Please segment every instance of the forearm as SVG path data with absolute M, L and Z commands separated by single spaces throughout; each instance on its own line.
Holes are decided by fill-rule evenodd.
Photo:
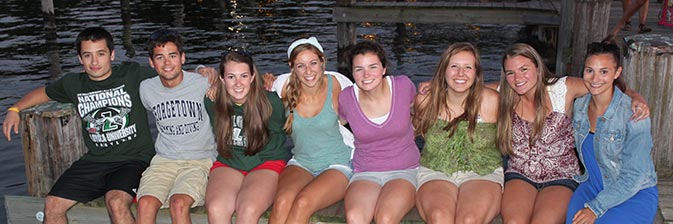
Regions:
M 12 107 L 15 107 L 21 110 L 40 104 L 44 103 L 50 100 L 51 99 L 47 96 L 45 87 L 40 87 L 30 92 L 20 99 L 19 101 L 12 105 Z

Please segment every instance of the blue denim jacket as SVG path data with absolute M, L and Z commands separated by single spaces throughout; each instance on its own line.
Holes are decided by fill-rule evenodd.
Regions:
M 597 217 L 601 217 L 607 210 L 627 200 L 643 189 L 655 186 L 657 182 L 657 178 L 650 153 L 652 148 L 651 126 L 649 118 L 635 122 L 630 120 L 633 113 L 631 109 L 631 98 L 615 87 L 613 97 L 603 116 L 597 118 L 594 143 L 594 153 L 603 178 L 604 189 L 592 200 L 588 201 L 585 205 L 595 213 Z M 573 127 L 575 134 L 575 144 L 579 152 L 580 160 L 584 166 L 584 162 L 581 146 L 590 130 L 590 125 L 588 115 L 588 107 L 591 97 L 591 93 L 574 101 Z M 574 177 L 579 183 L 588 180 L 588 173 Z

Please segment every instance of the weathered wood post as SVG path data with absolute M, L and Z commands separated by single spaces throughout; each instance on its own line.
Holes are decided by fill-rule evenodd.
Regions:
M 573 0 L 574 7 L 574 11 L 572 35 L 572 41 L 571 68 L 567 70 L 571 76 L 580 76 L 584 62 L 584 57 L 586 53 L 587 45 L 592 42 L 600 41 L 607 35 L 608 23 L 610 15 L 611 0 Z
M 347 64 L 347 59 L 345 54 L 345 50 L 350 46 L 354 45 L 356 41 L 356 24 L 352 22 L 337 22 L 337 70 L 348 77 L 353 80 L 352 74 L 350 73 L 350 69 Z M 355 0 L 337 0 L 337 6 L 341 7 L 345 7 L 349 6 L 355 2 Z M 346 16 L 344 15 L 332 15 L 336 17 Z
M 72 104 L 66 104 L 50 101 L 50 102 L 26 109 L 20 112 L 21 122 L 20 127 L 23 146 L 27 181 L 28 181 L 28 193 L 32 196 L 45 197 L 57 179 L 74 161 L 78 159 L 87 152 L 82 136 L 81 120 Z
M 659 176 L 669 176 L 673 174 L 673 138 L 671 138 L 670 131 L 673 130 L 673 37 L 669 35 L 651 34 L 646 34 L 626 37 L 624 42 L 626 46 L 622 48 L 626 51 L 626 55 L 624 59 L 622 75 L 628 85 L 647 99 L 651 112 L 651 118 L 653 142 L 653 159 Z
M 573 25 L 574 19 L 574 0 L 562 0 L 561 3 L 562 6 L 561 11 L 561 23 L 559 27 L 557 47 L 556 63 L 555 75 L 564 75 L 568 73 L 568 66 L 571 62 L 570 63 L 572 32 Z
M 60 57 L 58 53 L 58 48 L 56 26 L 53 0 L 41 0 L 42 12 L 44 20 L 45 36 L 46 38 L 47 56 L 50 63 L 49 73 L 51 78 L 55 78 L 59 77 L 62 73 L 60 62 Z

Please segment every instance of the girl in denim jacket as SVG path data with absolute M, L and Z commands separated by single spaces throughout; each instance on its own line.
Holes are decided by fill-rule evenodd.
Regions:
M 649 118 L 639 121 L 629 119 L 634 112 L 630 108 L 632 99 L 623 93 L 625 85 L 620 76 L 622 71 L 619 49 L 615 44 L 591 43 L 588 48 L 583 75 L 584 83 L 591 93 L 576 100 L 574 106 L 573 124 L 576 147 L 585 170 L 584 174 L 575 178 L 580 184 L 571 198 L 565 223 L 581 224 L 590 223 L 652 223 L 655 217 L 658 199 L 658 192 L 656 186 L 657 179 L 650 155 L 652 144 Z

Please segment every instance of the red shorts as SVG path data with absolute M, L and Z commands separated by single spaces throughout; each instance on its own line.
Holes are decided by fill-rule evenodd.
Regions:
M 256 167 L 255 167 L 249 171 L 237 170 L 240 172 L 245 176 L 246 175 L 250 172 L 258 170 L 262 170 L 264 169 L 271 170 L 279 174 L 280 174 L 283 169 L 284 169 L 286 165 L 286 161 L 282 160 L 272 160 L 264 162 Z M 211 172 L 215 169 L 221 167 L 229 167 L 229 166 L 219 161 L 215 161 L 210 169 L 210 173 Z M 231 168 L 234 169 L 236 168 Z

